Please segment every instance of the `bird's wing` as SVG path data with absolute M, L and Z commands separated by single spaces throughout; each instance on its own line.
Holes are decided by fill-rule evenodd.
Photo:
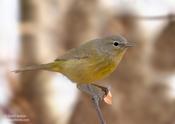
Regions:
M 93 57 L 93 55 L 97 52 L 96 49 L 96 44 L 93 42 L 95 42 L 99 39 L 94 39 L 96 40 L 91 40 L 91 41 L 81 45 L 80 47 L 76 48 L 74 48 L 70 50 L 62 56 L 57 58 L 55 61 L 63 60 L 78 59 L 85 59 Z
M 83 50 L 75 48 L 76 49 L 73 49 L 69 51 L 62 56 L 61 56 L 54 60 L 57 61 L 64 60 L 62 61 L 66 60 L 77 59 L 77 60 L 90 58 L 91 56 L 91 52 L 90 54 L 89 50 L 83 49 Z
M 84 56 L 78 57 L 80 56 L 75 56 L 73 57 L 61 57 L 54 60 L 57 61 L 61 61 L 59 60 L 64 61 L 73 59 L 77 59 L 77 60 L 89 58 L 88 56 Z

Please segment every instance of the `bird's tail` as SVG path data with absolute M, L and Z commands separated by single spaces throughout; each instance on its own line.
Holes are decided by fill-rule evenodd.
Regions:
M 47 64 L 34 65 L 23 67 L 22 68 L 12 71 L 13 72 L 18 73 L 23 72 L 37 70 L 50 70 L 50 69 L 53 65 L 53 63 L 49 63 Z

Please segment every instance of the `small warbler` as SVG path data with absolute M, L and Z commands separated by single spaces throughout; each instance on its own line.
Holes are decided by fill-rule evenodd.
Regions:
M 130 42 L 129 42 L 123 37 L 119 35 L 115 36 L 111 36 L 92 40 L 81 45 L 77 48 L 74 48 L 70 50 L 66 53 L 58 58 L 53 62 L 45 64 L 27 66 L 18 70 L 13 71 L 16 72 L 20 72 L 36 70 L 45 70 L 58 72 L 63 74 L 69 78 L 69 79 L 78 84 L 87 84 L 92 83 L 98 80 L 102 79 L 114 71 L 118 65 L 126 51 L 128 47 L 132 47 L 134 44 Z

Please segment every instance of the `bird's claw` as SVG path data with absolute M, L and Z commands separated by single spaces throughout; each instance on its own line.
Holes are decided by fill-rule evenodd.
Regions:
M 104 100 L 104 102 L 108 104 L 112 104 L 112 95 L 110 91 L 107 87 L 99 86 L 101 85 L 91 84 L 79 84 L 77 85 L 78 89 L 79 89 L 84 92 L 90 95 L 91 95 L 93 100 L 95 99 L 96 101 L 100 101 Z

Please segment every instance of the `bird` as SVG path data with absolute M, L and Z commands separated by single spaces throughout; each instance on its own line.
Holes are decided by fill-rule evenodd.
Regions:
M 22 68 L 15 70 L 14 72 L 18 73 L 22 72 L 40 70 L 44 70 L 62 73 L 64 75 L 69 78 L 72 82 L 74 82 L 78 84 L 89 84 L 97 81 L 102 79 L 106 77 L 110 74 L 116 69 L 123 57 L 127 50 L 127 48 L 134 46 L 134 43 L 127 40 L 123 36 L 119 35 L 114 35 L 112 36 L 108 36 L 100 38 L 93 39 L 82 44 L 79 47 L 71 49 L 61 56 L 57 58 L 52 62 L 44 64 L 26 66 Z

